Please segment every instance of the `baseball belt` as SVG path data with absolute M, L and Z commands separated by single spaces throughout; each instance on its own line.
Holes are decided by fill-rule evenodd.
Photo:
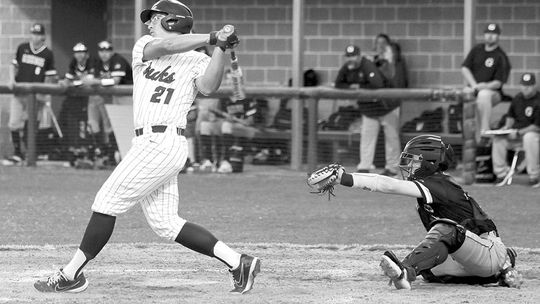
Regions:
M 152 133 L 164 133 L 166 130 L 168 126 L 166 125 L 153 125 L 155 126 L 151 126 Z M 143 128 L 137 128 L 139 129 L 135 129 L 135 134 L 136 136 L 140 136 L 144 134 Z M 178 135 L 183 136 L 185 130 L 181 128 L 176 128 L 177 132 Z

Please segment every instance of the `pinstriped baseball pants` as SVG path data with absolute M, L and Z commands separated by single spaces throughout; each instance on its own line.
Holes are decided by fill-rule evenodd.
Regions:
M 179 196 L 177 182 L 177 177 L 187 158 L 188 151 L 187 140 L 182 136 L 176 135 L 176 127 L 168 127 L 164 133 L 155 133 L 147 132 L 133 139 L 131 148 L 124 159 L 117 166 L 98 192 L 92 206 L 92 211 L 116 216 L 126 212 L 137 203 L 139 203 L 151 228 L 161 237 L 171 240 L 175 239 L 186 221 L 178 216 L 178 210 Z

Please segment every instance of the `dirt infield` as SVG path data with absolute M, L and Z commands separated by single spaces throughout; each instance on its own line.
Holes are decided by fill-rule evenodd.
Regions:
M 409 248 L 397 246 L 259 244 L 232 244 L 238 249 L 256 254 L 263 259 L 263 267 L 252 291 L 245 295 L 231 294 L 228 275 L 219 262 L 190 252 L 180 246 L 164 244 L 113 244 L 107 246 L 96 262 L 89 265 L 86 275 L 90 283 L 88 290 L 80 294 L 42 294 L 31 288 L 34 280 L 50 273 L 59 261 L 68 259 L 76 246 L 10 246 L 0 247 L 0 253 L 4 261 L 10 261 L 0 272 L 0 303 L 74 303 L 304 303 L 536 303 L 540 302 L 540 284 L 538 274 L 540 263 L 540 251 L 519 249 L 518 253 L 525 261 L 519 266 L 526 280 L 521 290 L 500 287 L 429 284 L 417 280 L 412 291 L 399 291 L 387 285 L 387 280 L 380 272 L 378 264 L 381 251 L 390 248 L 394 249 L 399 256 L 404 256 Z
M 518 248 L 518 268 L 526 280 L 521 290 L 498 287 L 428 284 L 418 280 L 411 291 L 398 291 L 388 286 L 378 267 L 380 255 L 384 250 L 393 249 L 402 258 L 425 234 L 414 208 L 414 200 L 340 187 L 332 201 L 310 194 L 304 180 L 306 174 L 277 167 L 247 167 L 245 173 L 226 176 L 214 174 L 181 176 L 179 215 L 207 227 L 219 238 L 241 251 L 256 254 L 263 259 L 262 272 L 250 294 L 240 296 L 229 293 L 229 277 L 220 262 L 191 252 L 176 244 L 159 239 L 149 228 L 139 207 L 118 218 L 113 236 L 101 254 L 84 269 L 91 284 L 87 291 L 79 295 L 62 294 L 58 295 L 40 294 L 31 287 L 34 281 L 49 274 L 69 261 L 84 233 L 94 195 L 110 172 L 104 171 L 79 171 L 67 168 L 0 168 L 0 303 L 483 303 L 540 303 L 540 232 L 537 225 L 540 214 L 539 191 L 519 184 L 505 188 L 477 185 L 465 187 L 494 219 L 506 244 Z

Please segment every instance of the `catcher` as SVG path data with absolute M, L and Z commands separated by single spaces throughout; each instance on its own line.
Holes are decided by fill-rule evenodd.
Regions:
M 427 236 L 401 261 L 391 250 L 383 253 L 380 265 L 385 275 L 389 277 L 397 289 L 411 289 L 411 284 L 420 274 L 427 282 L 481 284 L 497 283 L 502 286 L 519 288 L 522 282 L 521 277 L 515 268 L 516 251 L 506 247 L 499 236 L 496 225 L 480 207 L 477 202 L 445 173 L 453 159 L 453 151 L 450 145 L 446 145 L 438 135 L 421 135 L 409 140 L 400 156 L 400 167 L 404 180 L 397 179 L 376 174 L 358 173 L 346 173 L 341 165 L 331 164 L 310 174 L 307 179 L 308 185 L 317 189 L 317 193 L 333 195 L 334 185 L 340 185 L 389 194 L 397 194 L 416 198 L 419 216 L 427 231 Z

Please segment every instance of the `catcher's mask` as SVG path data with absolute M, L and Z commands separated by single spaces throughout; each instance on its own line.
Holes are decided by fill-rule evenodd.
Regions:
M 180 2 L 175 0 L 160 0 L 153 5 L 150 9 L 143 10 L 140 15 L 140 20 L 144 23 L 148 22 L 151 18 L 153 13 L 157 13 L 165 15 L 161 20 L 161 25 L 166 31 L 175 32 L 186 34 L 191 32 L 193 25 L 193 15 L 191 10 L 187 6 Z
M 452 148 L 449 144 L 445 145 L 440 136 L 434 135 L 420 135 L 410 140 L 406 145 L 400 157 L 400 163 L 399 165 L 403 178 L 409 180 L 420 179 L 431 175 L 439 171 L 444 171 L 448 169 L 453 160 L 454 153 Z

